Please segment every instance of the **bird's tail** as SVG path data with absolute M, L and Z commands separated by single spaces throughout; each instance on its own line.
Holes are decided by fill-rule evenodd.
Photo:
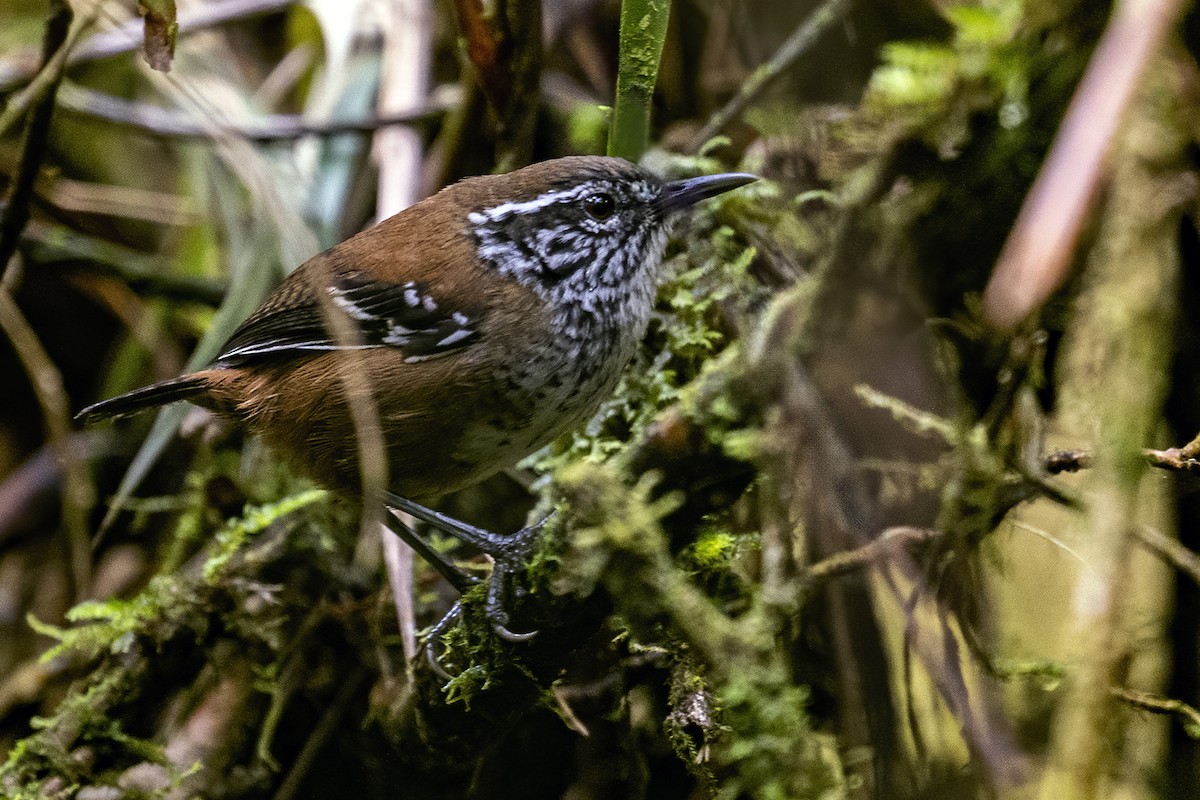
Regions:
M 208 386 L 208 378 L 202 374 L 191 374 L 157 383 L 90 405 L 79 412 L 75 417 L 76 423 L 87 424 L 106 419 L 122 417 L 179 400 L 189 399 L 203 393 Z

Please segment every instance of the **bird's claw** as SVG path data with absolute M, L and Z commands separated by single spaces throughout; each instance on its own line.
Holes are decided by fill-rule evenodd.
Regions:
M 493 570 L 488 582 L 484 611 L 493 631 L 498 637 L 511 642 L 527 642 L 536 637 L 540 631 L 535 630 L 524 632 L 514 631 L 509 626 L 510 618 L 504 604 L 509 578 L 528 565 L 529 559 L 539 542 L 543 528 L 553 515 L 553 512 L 539 521 L 505 537 L 480 531 L 487 539 L 478 537 L 470 541 L 493 558 Z M 442 679 L 450 681 L 453 677 L 440 662 L 436 647 L 442 636 L 462 615 L 462 603 L 457 601 L 447 614 L 428 631 L 424 647 L 425 657 L 431 669 Z M 525 594 L 524 587 L 512 587 L 511 594 L 519 597 Z
M 528 564 L 528 560 L 539 541 L 542 530 L 549 519 L 549 515 L 536 523 L 505 537 L 497 553 L 493 554 L 494 564 L 489 583 L 485 607 L 485 612 L 496 634 L 507 641 L 516 642 L 530 641 L 537 636 L 538 631 L 516 632 L 508 628 L 509 616 L 504 606 L 507 578 Z M 515 587 L 511 593 L 519 597 L 524 594 L 523 587 Z
M 451 681 L 454 677 L 443 667 L 435 650 L 436 644 L 440 642 L 442 636 L 462 615 L 462 604 L 457 600 L 450 609 L 435 625 L 431 627 L 426 635 L 424 643 L 424 654 L 428 665 L 437 676 L 446 681 Z
M 530 641 L 538 635 L 539 631 L 535 630 L 524 632 L 514 632 L 493 619 L 492 626 L 493 632 L 498 636 L 504 640 L 517 643 Z

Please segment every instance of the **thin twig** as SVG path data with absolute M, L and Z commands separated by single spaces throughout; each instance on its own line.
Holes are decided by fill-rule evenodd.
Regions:
M 180 36 L 245 18 L 278 11 L 295 4 L 297 0 L 215 0 L 202 4 L 190 4 L 182 10 L 178 19 Z M 143 22 L 139 17 L 121 23 L 114 29 L 92 35 L 78 44 L 66 59 L 65 66 L 71 66 L 94 61 L 135 50 L 143 44 Z M 33 71 L 26 63 L 0 64 L 0 92 L 8 91 L 33 77 Z
M 385 128 L 433 123 L 459 103 L 459 93 L 456 86 L 442 87 L 421 102 L 386 114 L 354 120 L 311 121 L 300 115 L 280 114 L 266 115 L 256 120 L 243 123 L 220 121 L 210 124 L 197 124 L 187 115 L 169 109 L 128 100 L 74 85 L 63 86 L 60 99 L 60 107 L 118 125 L 130 127 L 156 137 L 176 139 L 210 139 L 214 133 L 258 143 L 288 142 L 309 136 L 328 137 L 347 134 L 368 135 Z
M 328 617 L 328 609 L 324 602 L 319 602 L 307 614 L 296 632 L 286 646 L 286 652 L 282 653 L 284 665 L 268 691 L 270 702 L 260 724 L 255 749 L 256 758 L 278 771 L 278 765 L 271 752 L 271 746 L 277 732 L 279 724 L 290 701 L 302 687 L 308 677 L 308 666 L 302 646 L 319 624 Z
M 44 92 L 36 101 L 26 123 L 23 139 L 21 157 L 0 225 L 0 283 L 16 250 L 23 230 L 30 216 L 30 203 L 34 194 L 34 186 L 48 147 L 50 126 L 55 106 L 55 98 L 62 73 L 50 73 Z M 49 64 L 65 46 L 73 17 L 73 12 L 65 0 L 56 0 L 46 25 L 43 47 L 43 67 Z
M 1200 473 L 1200 460 L 1193 455 L 1189 455 L 1184 448 L 1170 448 L 1165 450 L 1146 449 L 1142 453 L 1151 466 L 1170 471 L 1189 472 Z
M 1134 527 L 1133 534 L 1139 543 L 1200 584 L 1200 556 L 1175 539 L 1168 537 L 1159 530 L 1143 525 Z
M 1112 695 L 1135 708 L 1152 713 L 1177 715 L 1191 737 L 1198 738 L 1193 731 L 1200 730 L 1200 710 L 1180 700 L 1155 695 L 1125 687 L 1115 686 L 1110 688 Z
M 405 663 L 412 664 L 418 652 L 416 633 L 414 566 L 413 550 L 381 523 L 380 528 L 383 560 L 397 617 Z M 401 518 L 401 523 L 414 531 L 415 519 L 409 515 L 396 511 L 387 511 L 383 513 L 394 513 Z
M 836 554 L 814 564 L 802 573 L 801 578 L 807 588 L 870 566 L 900 547 L 926 544 L 933 541 L 942 535 L 940 531 L 932 529 L 902 526 L 887 529 L 874 540 L 854 550 Z
M 1095 570 L 1083 557 L 1065 542 L 1048 532 L 1021 521 L 1014 520 L 1010 523 L 1015 530 L 1022 530 L 1044 540 L 1068 555 L 1086 571 L 1092 576 L 1096 576 Z
M 851 6 L 851 0 L 828 0 L 817 8 L 798 26 L 769 60 L 751 73 L 735 95 L 719 110 L 689 142 L 688 149 L 693 152 L 699 151 L 705 143 L 715 136 L 742 114 L 746 107 L 756 100 L 771 83 L 786 72 L 819 41 L 822 35 L 845 16 Z
M 0 115 L 0 136 L 5 135 L 24 115 L 26 111 L 57 86 L 67 65 L 69 56 L 84 31 L 90 28 L 99 12 L 102 0 L 93 0 L 86 10 L 76 16 L 74 22 L 62 43 L 55 51 L 52 57 L 46 61 L 28 85 L 10 98 Z
M 560 716 L 566 724 L 568 728 L 585 737 L 590 737 L 590 731 L 586 725 L 575 713 L 571 706 L 566 692 L 563 686 L 556 684 L 551 687 L 551 693 L 555 700 L 560 712 Z
M 1150 466 L 1169 471 L 1200 473 L 1200 454 L 1195 453 L 1194 442 L 1179 448 L 1174 447 L 1163 450 L 1148 448 L 1142 449 L 1142 455 Z M 1050 474 L 1079 471 L 1093 466 L 1093 457 L 1090 452 L 1081 450 L 1073 451 L 1057 451 L 1044 456 L 1044 466 Z

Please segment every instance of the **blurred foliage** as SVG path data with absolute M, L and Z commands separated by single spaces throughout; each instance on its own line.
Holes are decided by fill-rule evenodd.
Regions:
M 452 623 L 427 631 L 428 650 L 407 662 L 375 531 L 358 527 L 360 510 L 289 474 L 259 442 L 182 407 L 73 437 L 66 452 L 47 445 L 47 409 L 13 348 L 0 348 L 0 677 L 0 792 L 9 797 L 362 797 L 594 798 L 1031 797 L 1071 741 L 1099 742 L 1109 766 L 1090 797 L 1188 796 L 1200 780 L 1198 598 L 1185 559 L 1199 545 L 1191 454 L 1155 456 L 1174 471 L 1148 477 L 1141 449 L 1189 440 L 1198 428 L 1194 267 L 1198 72 L 1192 53 L 1174 38 L 1147 68 L 1154 81 L 1129 112 L 1067 286 L 1020 331 L 1002 336 L 984 323 L 978 298 L 1110 14 L 1107 3 L 861 1 L 841 8 L 812 0 L 502 3 L 503 19 L 470 4 L 327 0 L 270 3 L 74 2 L 78 26 L 46 140 L 29 149 L 17 124 L 0 136 L 0 187 L 7 204 L 21 166 L 37 168 L 29 222 L 0 284 L 36 334 L 72 408 L 202 365 L 288 269 L 375 221 L 378 169 L 371 136 L 379 91 L 405 74 L 384 64 L 383 44 L 401 25 L 428 38 L 433 92 L 409 124 L 422 151 L 418 196 L 466 174 L 606 147 L 606 136 L 666 178 L 742 169 L 764 179 L 698 208 L 670 243 L 651 329 L 616 391 L 587 425 L 487 483 L 443 500 L 445 511 L 499 531 L 555 509 L 510 609 L 532 642 L 503 641 L 485 620 L 486 585 L 468 590 Z M 48 2 L 0 0 L 0 101 L 10 110 L 37 81 Z M 87 463 L 96 541 L 83 586 L 73 568 L 63 509 L 79 495 L 58 459 Z M 457 599 L 432 570 L 418 564 L 412 598 L 419 626 L 434 626 Z M 1101 594 L 1123 599 L 1105 631 L 1103 674 L 1079 614 Z M 818 13 L 833 20 L 793 60 L 762 69 Z M 1145 526 L 1180 538 L 1182 554 L 1133 547 Z M 473 574 L 488 567 L 434 533 L 435 544 Z M 1092 476 L 1049 474 L 1054 449 Z M 1090 703 L 1105 725 L 1073 728 L 1071 713 Z M 262 138 L 239 134 L 286 124 L 313 132 Z M 363 130 L 331 134 L 320 127 L 341 120 Z

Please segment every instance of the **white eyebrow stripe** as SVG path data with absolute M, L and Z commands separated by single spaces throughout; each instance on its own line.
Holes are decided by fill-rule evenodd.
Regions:
M 567 190 L 562 190 L 547 192 L 531 200 L 520 202 L 508 201 L 494 207 L 472 212 L 468 216 L 469 221 L 475 224 L 481 224 L 489 221 L 494 222 L 502 220 L 510 216 L 535 211 L 554 204 L 572 201 L 597 190 L 597 185 L 590 181 Z

